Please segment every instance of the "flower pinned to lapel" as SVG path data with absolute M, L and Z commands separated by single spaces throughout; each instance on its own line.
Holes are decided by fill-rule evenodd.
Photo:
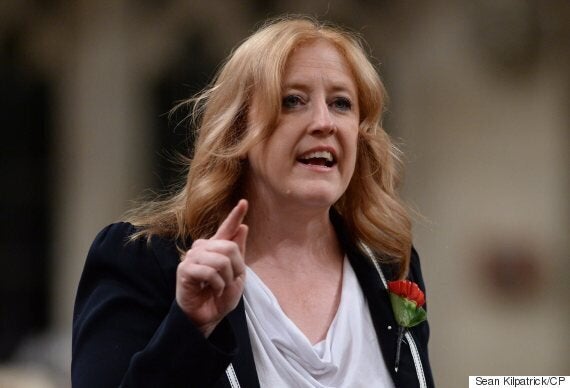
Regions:
M 388 282 L 388 289 L 390 293 L 390 297 L 393 311 L 397 322 L 401 327 L 410 328 L 426 320 L 427 314 L 424 308 L 422 307 L 425 303 L 425 296 L 423 292 L 418 286 L 417 284 L 408 280 L 400 280 Z
M 395 371 L 398 371 L 401 349 L 401 345 L 405 330 L 409 328 L 413 327 L 426 320 L 427 316 L 426 310 L 422 307 L 425 303 L 425 296 L 423 292 L 416 283 L 406 280 L 392 281 L 388 283 L 388 290 L 390 294 L 390 298 L 395 319 L 399 326 L 395 362 Z

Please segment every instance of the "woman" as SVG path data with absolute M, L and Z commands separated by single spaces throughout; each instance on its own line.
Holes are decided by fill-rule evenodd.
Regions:
M 195 116 L 200 116 L 197 139 L 185 186 L 168 200 L 146 204 L 132 213 L 127 222 L 110 225 L 97 236 L 88 256 L 78 290 L 74 316 L 72 379 L 75 386 L 180 387 L 400 387 L 433 386 L 427 353 L 428 329 L 427 321 L 411 329 L 400 349 L 399 367 L 395 369 L 398 332 L 384 280 L 407 277 L 424 288 L 418 258 L 411 246 L 410 221 L 396 193 L 397 176 L 395 148 L 379 125 L 384 101 L 384 87 L 357 39 L 343 31 L 306 18 L 286 18 L 268 23 L 234 50 L 209 89 L 193 100 Z

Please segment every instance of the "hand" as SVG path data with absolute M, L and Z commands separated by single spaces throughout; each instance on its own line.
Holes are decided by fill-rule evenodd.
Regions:
M 187 251 L 182 262 L 178 265 L 176 278 L 176 300 L 179 306 L 204 334 L 207 338 L 221 320 L 236 307 L 243 292 L 245 280 L 245 263 L 244 258 L 248 227 L 242 223 L 247 212 L 248 204 L 246 200 L 241 199 L 218 228 L 214 236 L 209 239 L 200 239 L 195 241 L 189 251 Z

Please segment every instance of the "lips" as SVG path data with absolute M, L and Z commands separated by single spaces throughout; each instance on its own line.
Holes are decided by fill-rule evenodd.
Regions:
M 297 159 L 298 162 L 308 165 L 322 166 L 330 168 L 336 164 L 336 157 L 333 151 L 325 149 L 319 150 L 310 150 L 300 155 Z

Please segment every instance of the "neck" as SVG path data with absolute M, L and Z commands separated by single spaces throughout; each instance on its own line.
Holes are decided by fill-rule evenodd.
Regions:
M 292 271 L 299 269 L 306 271 L 310 270 L 311 264 L 322 265 L 335 264 L 342 260 L 343 255 L 333 226 L 329 218 L 329 208 L 316 208 L 295 206 L 290 204 L 282 205 L 273 205 L 261 200 L 251 199 L 248 214 L 245 221 L 249 227 L 247 246 L 246 261 L 249 266 L 268 265 L 277 266 Z

